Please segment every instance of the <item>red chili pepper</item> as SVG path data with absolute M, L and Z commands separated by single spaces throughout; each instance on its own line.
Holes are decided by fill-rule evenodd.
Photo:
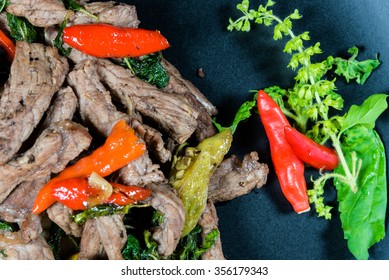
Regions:
M 15 45 L 5 34 L 1 29 L 0 32 L 0 45 L 6 53 L 10 61 L 13 61 L 15 54 Z
M 89 203 L 95 196 L 99 195 L 99 191 L 88 184 L 88 179 L 83 177 L 79 178 L 72 178 L 54 182 L 51 187 L 51 196 L 57 201 L 63 204 L 67 207 L 73 210 L 84 210 L 91 206 Z M 126 186 L 116 183 L 111 183 L 114 189 L 114 191 L 109 198 L 100 203 L 109 203 L 121 206 L 125 206 L 130 204 L 134 204 L 139 201 L 146 199 L 151 194 L 150 190 L 134 186 Z
M 164 36 L 161 35 L 159 31 L 148 30 L 137 28 L 118 27 L 106 24 L 85 24 L 81 25 L 75 25 L 63 28 L 63 41 L 72 47 L 86 54 L 97 57 L 104 58 L 112 58 L 135 57 L 144 55 L 160 51 L 170 47 L 170 45 Z
M 140 187 L 134 186 L 128 186 L 116 183 L 111 183 L 113 190 L 114 194 L 119 192 L 123 194 L 127 197 L 136 201 L 144 200 L 145 199 L 150 196 L 151 192 L 151 190 Z
M 287 119 L 280 108 L 271 97 L 266 94 L 262 89 L 258 93 L 258 98 L 257 103 L 260 116 L 262 122 L 267 136 L 269 140 L 272 160 L 282 191 L 286 198 L 291 204 L 295 212 L 300 213 L 308 211 L 310 207 L 308 200 L 306 184 L 304 173 L 304 164 L 296 155 L 287 141 L 285 136 L 284 129 L 285 127 L 290 125 Z
M 286 139 L 296 154 L 302 161 L 315 168 L 325 170 L 332 170 L 336 168 L 339 163 L 339 159 L 336 151 L 328 147 L 319 144 L 290 126 L 286 126 L 284 129 Z
M 93 172 L 95 172 L 101 176 L 105 177 L 111 174 L 115 171 L 123 167 L 133 160 L 141 156 L 145 150 L 145 143 L 140 141 L 139 140 L 134 131 L 124 120 L 121 120 L 116 123 L 107 139 L 103 145 L 95 150 L 92 154 L 81 159 L 73 165 L 66 168 L 60 174 L 49 181 L 40 191 L 37 196 L 32 212 L 37 215 L 52 205 L 55 201 L 51 194 L 51 188 L 53 183 L 66 179 L 78 177 L 87 177 Z

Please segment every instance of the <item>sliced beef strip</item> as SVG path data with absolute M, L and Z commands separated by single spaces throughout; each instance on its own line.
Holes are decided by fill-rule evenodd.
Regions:
M 104 259 L 119 260 L 123 259 L 121 252 L 127 241 L 127 237 L 126 230 L 123 223 L 123 219 L 122 215 L 112 215 L 108 216 L 98 217 L 94 219 L 88 219 L 85 224 L 82 235 L 80 246 L 80 251 L 78 259 L 86 260 L 87 259 Z
M 129 5 L 124 3 L 120 3 L 113 1 L 109 1 L 107 2 L 96 2 L 88 3 L 84 4 L 84 8 L 89 12 L 97 16 L 97 20 L 81 12 L 76 12 L 75 17 L 69 24 L 73 25 L 78 24 L 86 24 L 96 22 L 107 23 L 115 26 L 137 28 L 140 22 L 137 15 L 136 8 L 134 5 Z
M 0 15 L 0 29 L 4 32 L 8 34 L 6 35 L 10 34 L 10 28 L 8 24 L 7 16 L 6 12 L 1 12 Z
M 161 63 L 168 73 L 170 77 L 170 81 L 165 90 L 176 93 L 180 94 L 184 94 L 190 92 L 205 108 L 209 115 L 216 115 L 218 112 L 216 108 L 204 95 L 197 87 L 193 85 L 190 81 L 183 78 L 178 70 L 169 62 L 164 58 Z
M 107 253 L 108 259 L 113 260 L 119 260 L 123 259 L 121 252 L 127 241 L 127 235 L 125 227 L 123 221 L 123 216 L 115 214 L 116 215 L 104 216 L 96 218 L 96 228 L 105 251 Z
M 110 95 L 98 78 L 96 72 L 96 61 L 86 60 L 78 65 L 68 76 L 68 82 L 75 90 L 78 97 L 81 116 L 88 123 L 97 129 L 100 133 L 106 137 L 108 136 L 114 124 L 120 119 L 124 119 L 131 124 L 135 124 L 135 120 L 130 122 L 130 116 L 119 111 L 112 103 Z M 120 170 L 120 177 L 125 183 L 136 182 L 135 185 L 142 186 L 147 183 L 154 182 L 159 182 L 165 178 L 157 165 L 153 164 L 149 157 L 147 150 L 141 157 L 131 163 L 126 167 Z M 141 127 L 138 122 L 135 127 L 138 132 Z
M 80 125 L 69 121 L 65 121 L 56 124 L 44 131 L 38 138 L 32 148 L 25 153 L 7 163 L 0 166 L 0 203 L 2 203 L 11 191 L 20 183 L 26 181 L 44 177 L 52 173 L 57 173 L 63 170 L 70 160 L 74 159 L 82 151 L 90 146 L 91 138 L 86 129 Z
M 4 249 L 3 253 L 0 256 L 0 260 L 54 260 L 53 254 L 50 248 L 45 239 L 41 235 L 39 237 L 25 244 L 13 244 L 9 245 L 4 243 L 0 241 L 0 250 Z
M 163 92 L 152 85 L 137 78 L 128 70 L 107 60 L 98 60 L 98 73 L 101 80 L 108 86 L 112 93 L 125 105 L 131 100 L 134 107 L 141 115 L 152 120 L 168 133 L 170 137 L 179 143 L 185 142 L 193 133 L 197 126 L 198 111 L 187 103 L 186 99 L 180 96 L 175 95 Z
M 37 43 L 31 44 L 21 41 L 16 42 L 16 51 L 15 58 L 12 64 L 10 75 L 0 99 L 0 131 L 2 131 L 0 138 L 0 164 L 7 162 L 16 154 L 23 143 L 31 134 L 33 130 L 40 121 L 44 113 L 47 109 L 53 96 L 59 89 L 63 82 L 68 71 L 68 64 L 66 59 L 59 56 L 56 48 L 48 47 Z
M 19 16 L 27 18 L 29 22 L 36 26 L 41 27 L 45 27 L 54 25 L 59 24 L 64 20 L 65 16 L 72 12 L 66 9 L 61 1 L 57 0 L 10 0 L 10 4 L 6 10 L 10 13 Z
M 46 117 L 44 122 L 43 127 L 48 127 L 52 124 L 60 121 L 67 120 L 71 120 L 75 113 L 78 105 L 78 101 L 76 96 L 71 87 L 67 86 L 62 88 L 55 94 L 54 99 L 52 103 L 46 113 Z
M 82 226 L 81 226 L 73 221 L 72 216 L 74 214 L 73 210 L 68 208 L 62 204 L 60 203 L 54 203 L 53 205 L 48 208 L 46 212 L 47 212 L 49 218 L 55 223 L 68 235 L 72 235 L 76 237 L 81 237 L 82 233 Z
M 87 60 L 76 66 L 74 70 L 70 72 L 67 78 L 67 82 L 74 90 L 78 97 L 81 117 L 88 125 L 92 125 L 101 135 L 108 136 L 112 128 L 117 121 L 123 119 L 129 122 L 129 116 L 117 110 L 117 109 L 112 102 L 110 94 L 101 82 L 97 73 L 97 69 L 95 61 Z
M 100 239 L 100 236 L 97 230 L 96 219 L 88 219 L 85 223 L 83 228 L 82 235 L 80 243 L 80 251 L 78 257 L 79 260 L 89 260 L 106 259 L 107 257 L 106 253 Z
M 163 223 L 160 225 L 152 228 L 153 239 L 158 243 L 158 253 L 162 256 L 168 256 L 173 253 L 178 243 L 184 226 L 185 216 L 184 208 L 182 202 L 169 185 L 164 183 L 157 184 L 153 183 L 146 186 L 152 191 L 148 201 L 153 208 L 161 212 L 164 216 Z
M 255 188 L 261 188 L 266 183 L 269 170 L 267 165 L 258 162 L 259 158 L 257 152 L 252 152 L 244 156 L 243 162 L 238 156 L 234 155 L 224 160 L 215 171 L 211 177 L 209 187 L 208 198 L 213 202 L 227 201 L 248 193 Z
M 217 214 L 216 209 L 212 201 L 208 200 L 206 207 L 203 212 L 200 218 L 198 223 L 202 228 L 202 239 L 204 240 L 207 234 L 209 234 L 212 230 L 216 229 L 218 232 L 218 237 L 213 247 L 203 254 L 202 253 L 201 259 L 206 260 L 224 260 L 225 258 L 223 253 L 220 235 L 220 231 L 218 229 L 218 218 Z

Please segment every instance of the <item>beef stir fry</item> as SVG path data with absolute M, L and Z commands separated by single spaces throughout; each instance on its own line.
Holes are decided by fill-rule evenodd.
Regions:
M 74 49 L 66 55 L 55 43 L 64 26 L 100 23 L 121 27 L 138 28 L 140 23 L 134 6 L 115 2 L 101 2 L 75 1 L 77 9 L 67 7 L 62 1 L 54 0 L 5 0 L 0 16 L 0 29 L 11 38 L 16 20 L 39 34 L 33 39 L 15 38 L 15 55 L 12 61 L 7 61 L 3 52 L 0 53 L 1 63 L 7 66 L 0 70 L 0 212 L 0 259 L 65 259 L 74 254 L 76 259 L 224 259 L 215 203 L 230 200 L 266 184 L 268 166 L 260 162 L 257 152 L 251 152 L 241 159 L 235 155 L 228 155 L 228 145 L 217 164 L 203 155 L 219 153 L 218 132 L 211 119 L 218 113 L 216 107 L 189 81 L 182 77 L 177 69 L 163 57 L 161 52 L 134 58 L 96 58 Z M 109 138 L 116 124 L 123 120 L 146 148 L 142 154 L 102 179 L 111 183 L 140 188 L 148 191 L 149 197 L 123 206 L 112 200 L 95 205 L 90 204 L 84 209 L 72 209 L 68 204 L 57 201 L 39 213 L 32 212 L 38 195 L 45 186 L 68 167 L 89 156 Z M 154 83 L 135 71 L 139 63 L 148 59 L 153 60 L 152 66 L 163 72 L 164 83 Z M 202 173 L 197 174 L 204 178 L 203 190 L 205 194 L 198 203 L 197 191 L 184 189 L 194 177 L 194 166 L 204 167 Z M 184 234 L 190 219 L 193 226 Z M 213 148 L 207 151 L 209 146 L 201 143 L 212 143 Z M 64 43 L 63 50 L 70 48 Z M 190 187 L 200 188 L 196 183 Z M 193 208 L 199 208 L 195 215 Z

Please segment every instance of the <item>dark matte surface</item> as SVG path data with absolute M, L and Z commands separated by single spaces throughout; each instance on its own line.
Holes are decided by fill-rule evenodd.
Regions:
M 283 42 L 273 42 L 271 29 L 259 26 L 249 33 L 229 33 L 226 29 L 229 17 L 237 18 L 240 14 L 234 9 L 238 1 L 137 0 L 129 2 L 137 5 L 142 27 L 160 30 L 168 39 L 173 46 L 163 53 L 181 72 L 184 77 L 192 81 L 219 109 L 219 121 L 227 125 L 240 104 L 251 97 L 249 90 L 275 85 L 290 87 L 293 81 L 294 73 L 286 68 L 290 56 L 282 54 Z M 234 201 L 217 205 L 224 252 L 228 259 L 354 259 L 348 250 L 341 228 L 338 213 L 334 210 L 332 221 L 317 218 L 313 211 L 300 215 L 295 214 L 282 196 L 275 175 L 271 173 L 266 186 Z M 360 104 L 364 98 L 373 93 L 387 93 L 389 89 L 389 2 L 385 0 L 374 0 L 366 1 L 358 0 L 294 1 L 278 0 L 274 11 L 283 18 L 297 7 L 304 18 L 294 24 L 295 33 L 310 31 L 311 42 L 320 41 L 325 56 L 345 54 L 350 46 L 356 45 L 362 49 L 361 58 L 372 58 L 378 53 L 382 64 L 364 86 L 348 85 L 341 81 L 337 82 L 339 91 L 345 98 L 347 109 L 352 103 Z M 261 160 L 270 164 L 268 144 L 258 117 L 253 117 L 249 122 L 242 124 L 236 133 L 232 151 L 241 155 L 256 149 L 261 155 Z M 389 259 L 389 236 L 369 250 L 371 259 Z M 389 143 L 388 125 L 389 121 L 389 111 L 386 111 L 377 124 L 377 129 L 387 147 Z M 327 197 L 332 205 L 336 205 L 335 193 L 331 191 Z M 201 79 L 196 75 L 196 69 L 204 68 L 205 78 Z M 256 7 L 265 1 L 252 1 L 252 7 Z

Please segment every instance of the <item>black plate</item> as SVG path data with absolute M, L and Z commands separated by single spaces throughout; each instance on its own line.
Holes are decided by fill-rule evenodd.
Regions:
M 162 0 L 134 0 L 129 2 L 136 5 L 141 22 L 141 27 L 160 30 L 169 40 L 172 47 L 164 52 L 165 57 L 179 69 L 184 77 L 192 81 L 219 109 L 218 120 L 226 125 L 230 122 L 239 105 L 253 95 L 248 91 L 274 85 L 289 87 L 293 84 L 294 73 L 286 67 L 290 57 L 282 52 L 284 41 L 272 41 L 272 29 L 259 26 L 249 33 L 229 32 L 226 29 L 229 17 L 237 18 L 240 14 L 235 9 L 237 1 L 182 0 L 178 1 Z M 271 171 L 266 186 L 247 195 L 226 203 L 217 204 L 222 242 L 225 255 L 229 259 L 354 259 L 348 249 L 342 233 L 338 212 L 333 210 L 333 219 L 329 221 L 317 217 L 314 211 L 299 215 L 295 214 L 281 193 L 275 175 Z M 293 1 L 279 0 L 274 9 L 279 16 L 284 17 L 297 8 L 304 17 L 293 25 L 296 34 L 306 31 L 310 32 L 312 43 L 320 41 L 325 56 L 332 55 L 347 55 L 347 49 L 355 45 L 361 48 L 361 59 L 373 58 L 378 53 L 382 64 L 373 74 L 364 86 L 348 84 L 340 80 L 336 84 L 345 101 L 345 110 L 352 104 L 360 104 L 368 95 L 376 93 L 387 93 L 389 86 L 389 22 L 386 18 L 389 14 L 389 2 L 385 0 L 361 0 Z M 261 161 L 271 165 L 269 154 L 268 143 L 258 117 L 254 116 L 247 122 L 241 125 L 235 135 L 232 152 L 240 155 L 255 150 L 260 153 Z M 389 238 L 386 238 L 370 249 L 370 259 L 389 259 Z M 389 134 L 386 128 L 389 121 L 389 110 L 379 118 L 376 128 L 387 147 L 389 142 Z M 335 192 L 330 190 L 327 198 L 336 206 Z M 205 78 L 199 78 L 196 74 L 197 68 L 202 68 L 205 73 Z M 266 2 L 264 1 L 251 1 L 253 9 Z

